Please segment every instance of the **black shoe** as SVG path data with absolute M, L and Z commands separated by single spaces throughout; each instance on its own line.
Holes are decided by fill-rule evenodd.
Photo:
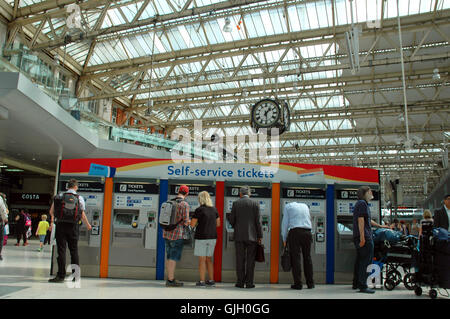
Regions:
M 184 284 L 180 282 L 179 282 L 174 279 L 173 281 L 167 280 L 166 283 L 166 287 L 182 287 Z
M 355 285 L 352 285 L 352 289 L 355 290 L 359 288 Z
M 255 288 L 255 285 L 253 284 L 246 284 L 246 288 L 250 289 Z
M 200 281 L 196 283 L 196 286 L 199 287 L 206 287 L 206 283 L 202 281 Z
M 55 276 L 57 277 L 48 280 L 48 282 L 53 283 L 62 283 L 66 280 L 65 279 L 58 276 Z
M 370 294 L 374 294 L 375 292 L 376 291 L 368 288 L 363 288 L 365 289 L 360 289 L 359 292 L 364 293 Z
M 3 258 L 0 254 L 0 261 L 4 259 Z
M 211 287 L 215 287 L 216 284 L 214 280 L 209 280 L 207 281 L 206 282 L 206 286 Z
M 235 286 L 237 288 L 244 288 L 244 284 L 242 284 L 236 283 Z
M 300 290 L 302 290 L 302 285 L 300 284 L 301 285 L 297 285 L 293 284 L 295 285 L 291 285 L 291 289 Z
M 307 288 L 310 289 L 314 289 L 315 287 L 315 285 L 313 284 L 307 285 Z

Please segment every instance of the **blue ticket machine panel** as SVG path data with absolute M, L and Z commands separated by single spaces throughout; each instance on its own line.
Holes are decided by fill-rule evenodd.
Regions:
M 356 249 L 353 240 L 353 210 L 355 205 L 358 200 L 357 192 L 359 185 L 336 185 L 335 190 L 335 210 L 336 218 L 335 241 L 335 283 L 351 283 L 353 275 L 354 263 L 356 256 Z M 374 199 L 368 203 L 371 213 L 371 218 L 378 223 L 380 223 L 380 193 L 378 189 L 378 185 L 367 185 L 371 187 Z
M 189 188 L 189 193 L 185 200 L 189 206 L 189 214 L 191 219 L 195 211 L 200 205 L 198 198 L 199 193 L 203 191 L 208 192 L 214 207 L 215 205 L 215 199 L 216 191 L 215 186 L 212 182 L 208 184 L 183 182 L 181 181 L 169 181 L 169 199 L 176 198 L 180 185 L 187 185 Z M 177 277 L 181 280 L 198 280 L 198 272 L 194 271 L 198 269 L 198 257 L 194 256 L 195 228 L 191 231 L 191 240 L 187 239 L 184 246 L 181 260 L 177 264 Z

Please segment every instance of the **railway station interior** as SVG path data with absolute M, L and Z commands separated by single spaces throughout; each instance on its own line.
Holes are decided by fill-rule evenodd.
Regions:
M 0 265 L 0 299 L 181 299 L 210 300 L 217 299 L 276 300 L 315 299 L 427 299 L 450 300 L 450 270 L 448 237 L 450 213 L 450 176 L 448 158 L 450 129 L 450 0 L 0 0 L 0 189 L 8 214 L 2 226 L 3 238 Z M 199 262 L 196 239 L 184 238 L 181 260 L 176 262 L 175 277 L 184 287 L 168 287 L 168 249 L 162 217 L 163 204 L 181 192 L 185 184 L 189 190 L 185 199 L 191 216 L 200 205 L 199 194 L 206 193 L 217 211 L 218 223 L 212 259 L 215 287 L 199 287 Z M 59 261 L 55 228 L 47 230 L 42 247 L 38 233 L 44 214 L 50 223 L 51 213 L 57 214 L 56 195 L 65 193 L 74 178 L 77 182 L 77 194 L 83 198 L 86 221 L 77 226 L 80 277 L 60 283 L 48 282 L 57 275 Z M 262 237 L 259 256 L 254 268 L 254 289 L 236 288 L 236 242 L 232 207 L 247 188 L 252 201 L 257 204 Z M 294 203 L 305 203 L 309 215 L 310 253 L 315 287 L 303 280 L 303 289 L 292 289 L 294 275 L 284 267 L 283 216 Z M 370 188 L 373 199 L 365 203 L 377 228 L 372 227 L 374 247 L 369 275 L 374 293 L 360 293 L 352 287 L 357 256 L 355 213 L 363 186 Z M 383 230 L 398 237 L 376 240 Z M 66 249 L 66 265 L 70 265 L 71 253 Z M 427 212 L 433 220 L 427 224 Z M 305 271 L 302 256 L 301 275 Z

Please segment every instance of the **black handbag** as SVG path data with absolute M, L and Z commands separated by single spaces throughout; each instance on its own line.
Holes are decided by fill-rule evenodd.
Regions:
M 284 248 L 283 255 L 282 253 L 281 260 L 281 265 L 284 272 L 289 272 L 291 269 L 291 263 L 289 251 L 288 246 L 287 244 Z
M 255 257 L 256 262 L 260 262 L 263 263 L 265 262 L 264 245 L 260 244 L 257 244 L 256 253 L 256 259 Z

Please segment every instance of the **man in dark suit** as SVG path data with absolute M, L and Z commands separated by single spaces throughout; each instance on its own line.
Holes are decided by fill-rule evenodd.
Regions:
M 234 236 L 236 251 L 236 262 L 237 282 L 235 287 L 244 288 L 244 283 L 246 288 L 254 288 L 254 272 L 256 255 L 257 243 L 261 243 L 262 239 L 262 229 L 260 221 L 260 209 L 258 203 L 250 199 L 251 190 L 248 186 L 240 187 L 240 199 L 234 202 L 233 204 L 231 213 L 228 220 L 234 229 Z
M 449 225 L 450 223 L 450 194 L 447 194 L 444 198 L 444 205 L 441 209 L 437 210 L 435 210 L 434 215 L 434 227 L 440 227 L 450 231 Z

